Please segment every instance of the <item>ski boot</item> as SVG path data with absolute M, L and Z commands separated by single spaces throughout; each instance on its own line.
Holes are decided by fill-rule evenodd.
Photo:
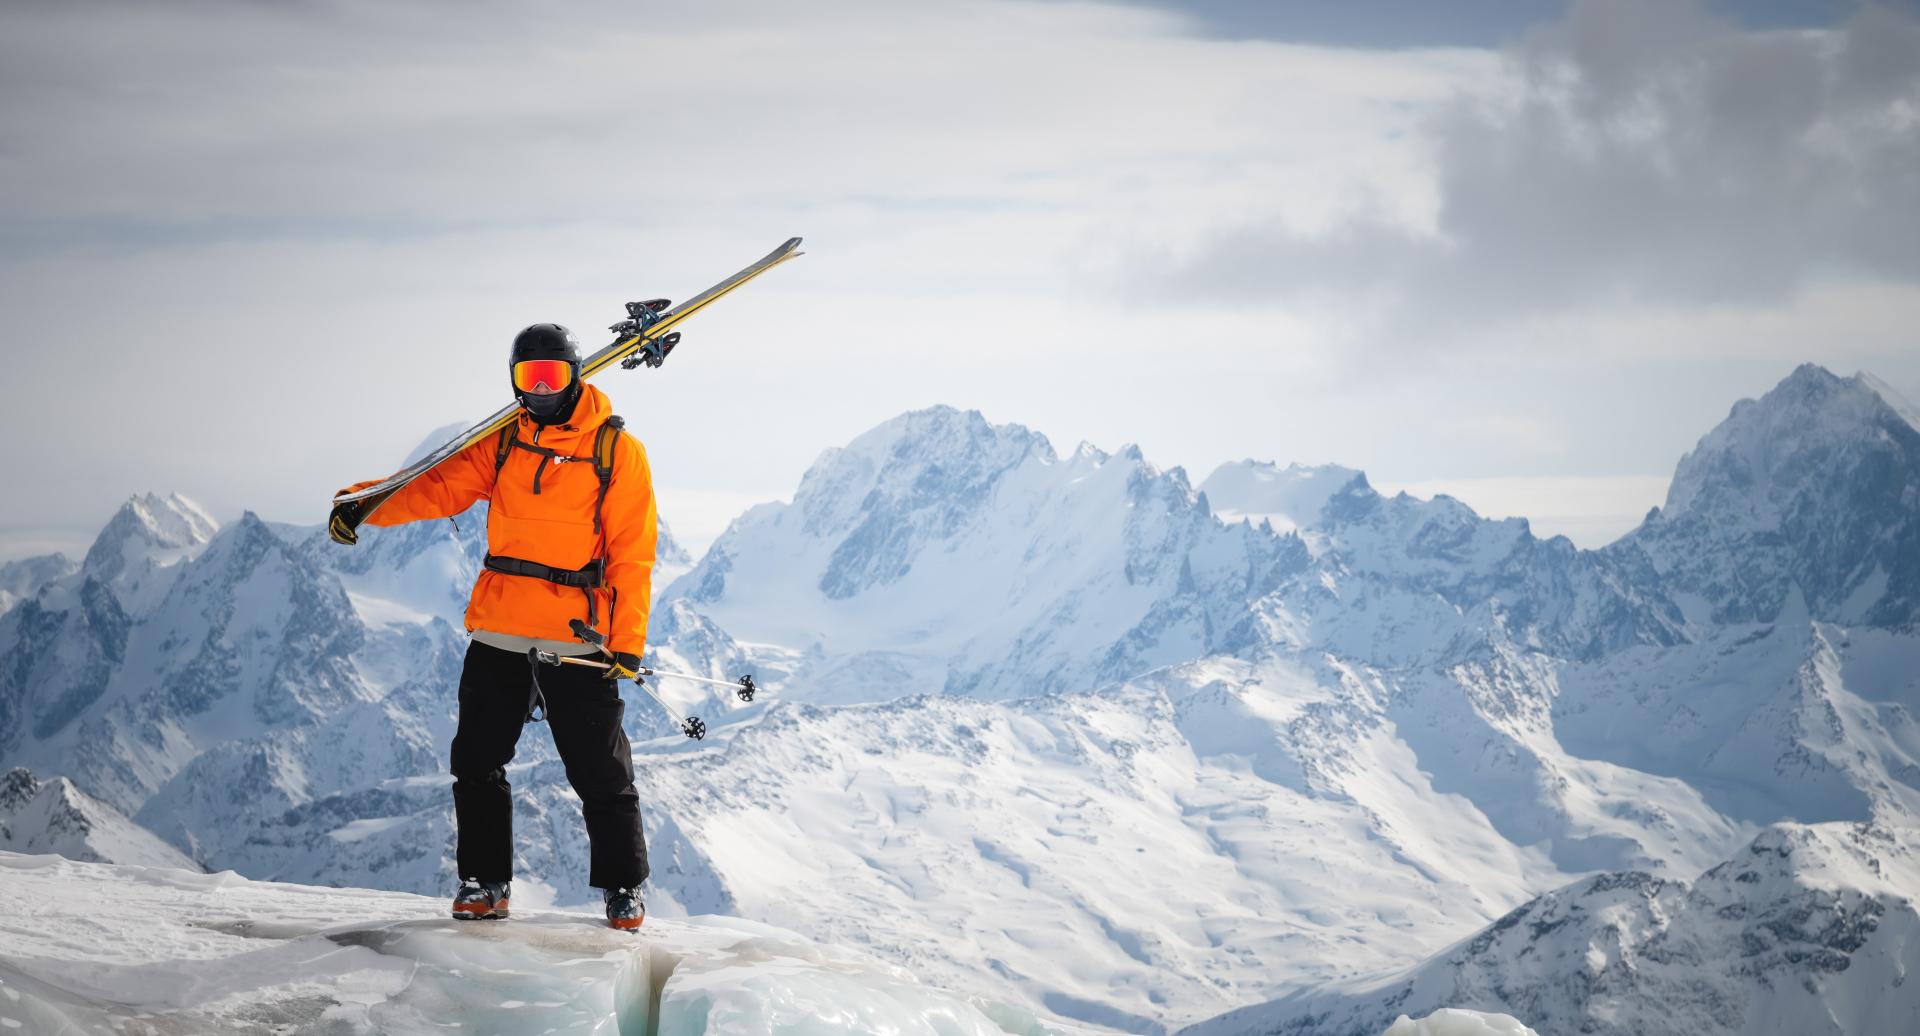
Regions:
M 645 916 L 645 907 L 637 889 L 607 889 L 603 893 L 609 927 L 622 930 L 632 930 L 641 927 Z
M 510 882 L 481 882 L 464 878 L 452 904 L 452 916 L 456 919 L 468 920 L 483 919 L 503 919 L 509 917 L 509 900 Z

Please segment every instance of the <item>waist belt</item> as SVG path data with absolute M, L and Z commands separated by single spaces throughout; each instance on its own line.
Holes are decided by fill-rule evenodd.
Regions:
M 563 586 L 585 589 L 592 589 L 604 586 L 605 559 L 597 559 L 577 570 L 564 570 L 528 560 L 497 555 L 486 555 L 483 566 L 488 570 L 507 574 L 542 579 Z

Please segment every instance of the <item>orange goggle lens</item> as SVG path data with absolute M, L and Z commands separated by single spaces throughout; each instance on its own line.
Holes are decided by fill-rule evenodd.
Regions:
M 565 390 L 572 381 L 572 368 L 568 362 L 561 360 L 527 360 L 514 364 L 513 369 L 513 382 L 517 390 L 531 394 L 553 394 Z

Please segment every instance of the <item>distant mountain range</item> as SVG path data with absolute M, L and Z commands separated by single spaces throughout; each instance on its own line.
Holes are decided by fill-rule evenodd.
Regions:
M 1196 486 L 1132 448 L 1059 452 L 1035 432 L 945 407 L 905 414 L 820 457 L 789 501 L 749 509 L 697 561 L 664 549 L 649 647 L 655 664 L 732 678 L 751 670 L 768 693 L 751 706 L 670 681 L 657 688 L 716 727 L 708 742 L 685 742 L 642 697 L 629 712 L 655 862 L 655 910 L 736 913 L 880 951 L 929 978 L 1084 1022 L 1154 1033 L 1209 1018 L 1203 1032 L 1378 1032 L 1398 1014 L 1454 1005 L 1513 1014 L 1543 1032 L 1865 1032 L 1920 1005 L 1896 980 L 1916 909 L 1901 889 L 1920 821 L 1920 432 L 1910 408 L 1879 382 L 1803 366 L 1761 399 L 1744 401 L 1680 463 L 1665 506 L 1601 551 L 1535 536 L 1524 519 L 1484 520 L 1455 499 L 1381 495 L 1353 469 L 1236 462 Z M 0 761 L 99 800 L 202 866 L 256 877 L 442 894 L 452 885 L 446 758 L 462 639 L 459 614 L 484 546 L 484 514 L 369 533 L 355 550 L 249 515 L 222 529 L 181 497 L 131 499 L 78 564 L 53 556 L 0 566 Z M 514 765 L 518 852 L 528 900 L 587 900 L 584 834 L 549 741 L 531 731 Z

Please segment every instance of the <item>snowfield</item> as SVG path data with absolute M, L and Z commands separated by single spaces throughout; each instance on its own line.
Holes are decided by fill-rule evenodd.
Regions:
M 446 917 L 446 901 L 398 893 L 253 882 L 232 874 L 76 863 L 51 855 L 0 854 L 0 1029 L 28 1033 L 372 1033 L 396 1036 L 447 1031 L 668 1036 L 864 1036 L 1073 1036 L 1091 1031 L 1042 1022 L 1018 1008 L 926 987 L 904 970 L 868 956 L 817 944 L 792 932 L 735 918 L 651 919 L 636 933 L 613 932 L 593 914 L 519 910 L 506 922 L 459 922 Z M 1392 1034 L 1521 1033 L 1513 1028 L 1462 1029 L 1467 1013 L 1451 1012 L 1423 1028 L 1395 1025 Z
M 446 916 L 446 901 L 405 894 L 252 882 L 228 872 L 206 875 L 166 869 L 72 863 L 57 857 L 0 853 L 0 1026 L 32 1033 L 110 1031 L 428 1033 L 457 1027 L 476 1032 L 806 1034 L 890 1032 L 947 1036 L 1064 1035 L 1074 1030 L 1040 1024 L 1017 1010 L 924 987 L 903 970 L 863 956 L 825 948 L 784 930 L 735 919 L 650 920 L 638 933 L 615 932 L 592 914 L 521 910 L 505 922 L 457 922 Z

